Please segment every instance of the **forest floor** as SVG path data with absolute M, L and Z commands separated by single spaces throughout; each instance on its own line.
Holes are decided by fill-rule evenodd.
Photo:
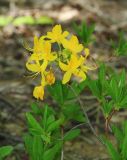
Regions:
M 35 82 L 26 76 L 27 73 L 25 67 L 25 63 L 27 59 L 27 52 L 23 46 L 23 42 L 26 41 L 32 45 L 33 37 L 35 35 L 40 35 L 44 34 L 52 28 L 52 25 L 22 25 L 18 26 L 8 25 L 0 28 L 0 145 L 4 145 L 11 144 L 15 145 L 15 152 L 12 157 L 8 158 L 8 160 L 21 160 L 19 159 L 28 160 L 24 150 L 22 138 L 27 129 L 25 116 L 25 112 L 30 110 L 30 105 L 34 100 L 32 96 L 32 90 Z M 79 24 L 84 20 L 89 24 L 93 22 L 96 24 L 95 31 L 95 36 L 96 40 L 90 47 L 91 52 L 91 56 L 96 60 L 103 61 L 117 70 L 120 70 L 122 67 L 127 68 L 127 59 L 123 58 L 120 58 L 111 62 L 109 60 L 112 54 L 112 50 L 110 40 L 111 39 L 118 40 L 118 33 L 120 30 L 124 31 L 126 36 L 127 30 L 127 0 L 56 0 L 52 1 L 48 0 L 46 1 L 37 1 L 37 3 L 30 6 L 21 4 L 21 6 L 13 4 L 9 6 L 2 6 L 0 3 L 0 14 L 15 16 L 25 16 L 30 15 L 35 17 L 40 15 L 47 16 L 53 18 L 55 24 L 62 23 L 63 28 L 70 31 L 74 33 L 72 26 L 72 22 L 76 21 Z M 107 153 L 103 145 L 100 144 L 87 126 L 84 125 L 82 128 L 82 132 L 81 136 L 74 141 L 66 143 L 65 148 L 65 160 L 104 160 L 108 159 Z M 81 97 L 86 106 L 90 106 L 88 109 L 88 115 L 90 118 L 92 124 L 98 133 L 104 133 L 104 121 L 100 113 L 98 113 L 98 105 L 94 97 L 89 99 L 87 93 L 83 93 Z M 112 123 L 119 123 L 127 117 L 127 112 L 121 112 L 115 115 L 112 119 Z M 96 117 L 97 115 L 97 119 L 96 123 L 94 122 Z

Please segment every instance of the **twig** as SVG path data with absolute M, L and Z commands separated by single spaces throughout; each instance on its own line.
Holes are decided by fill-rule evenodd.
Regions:
M 98 140 L 103 144 L 104 144 L 102 140 L 99 138 L 92 125 L 86 112 L 83 106 L 82 102 L 77 94 L 71 85 L 68 85 L 71 89 L 75 95 L 81 107 L 86 118 L 88 124 L 91 130 Z

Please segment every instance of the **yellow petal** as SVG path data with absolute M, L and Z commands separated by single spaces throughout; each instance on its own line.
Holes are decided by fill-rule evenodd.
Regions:
M 45 59 L 41 66 L 41 73 L 42 73 L 46 70 L 48 63 L 47 59 L 46 61 Z
M 83 45 L 81 44 L 80 43 L 76 49 L 77 52 L 81 52 L 83 49 Z
M 59 68 L 60 66 L 61 70 L 66 71 L 68 70 L 68 65 L 65 64 L 60 61 L 59 62 Z
M 69 33 L 68 31 L 64 31 L 63 34 L 64 37 L 66 37 L 70 34 Z
M 52 30 L 53 32 L 57 34 L 61 34 L 62 32 L 62 30 L 61 25 L 55 25 Z
M 42 53 L 43 49 L 43 45 L 44 37 L 43 36 L 39 38 L 36 36 L 34 38 L 34 53 Z
M 68 40 L 64 39 L 62 42 L 64 48 L 70 49 L 69 48 L 70 44 Z
M 73 44 L 78 44 L 79 42 L 77 37 L 73 35 L 72 34 L 71 41 Z
M 38 37 L 36 36 L 34 36 L 34 46 L 37 46 L 39 41 Z
M 53 35 L 52 32 L 47 32 L 47 38 L 52 38 Z
M 26 63 L 26 67 L 29 71 L 36 72 L 40 72 L 40 68 L 41 69 L 39 64 L 34 64 Z
M 94 70 L 98 68 L 96 67 L 89 67 L 84 65 L 82 66 L 81 67 L 84 72 L 87 72 L 87 70 Z
M 49 61 L 53 61 L 57 58 L 57 54 L 55 53 L 51 53 L 49 56 L 49 60 L 48 58 Z
M 42 86 L 37 86 L 34 88 L 33 95 L 36 99 L 40 99 L 43 100 L 44 94 L 44 87 Z
M 35 53 L 31 54 L 31 55 L 29 59 L 29 61 L 31 61 L 42 60 L 43 58 L 43 54 L 41 53 Z
M 80 78 L 81 78 L 82 81 L 86 79 L 86 74 L 81 70 L 76 70 L 74 73 L 74 75 Z
M 88 48 L 85 48 L 84 50 L 85 54 L 85 58 L 87 58 L 88 57 L 90 53 Z
M 48 41 L 47 40 L 44 44 L 44 53 L 45 53 L 49 54 L 51 51 L 51 43 Z
M 72 73 L 68 71 L 64 74 L 63 78 L 62 83 L 65 84 L 70 80 Z

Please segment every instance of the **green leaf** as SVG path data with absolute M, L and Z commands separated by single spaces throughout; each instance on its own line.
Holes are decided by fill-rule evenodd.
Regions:
M 10 22 L 11 24 L 11 22 L 13 19 L 13 17 L 9 16 L 0 16 L 0 27 L 2 27 L 7 26 Z
M 104 101 L 103 101 L 102 105 L 102 109 L 105 116 L 107 118 L 110 114 L 114 107 L 113 101 L 108 102 Z
M 43 117 L 43 126 L 44 130 L 46 130 L 47 124 L 48 112 L 48 107 L 49 106 L 45 105 Z
M 59 152 L 62 146 L 62 142 L 60 141 L 58 141 L 54 146 L 45 152 L 43 156 L 43 160 L 56 160 L 55 156 L 56 158 L 56 156 Z
M 126 73 L 124 69 L 123 68 L 121 75 L 118 77 L 120 78 L 119 83 L 118 85 L 122 87 L 126 85 Z
M 33 155 L 33 137 L 28 134 L 26 134 L 23 139 L 24 139 L 26 150 L 28 153 L 30 157 Z M 31 158 L 31 159 L 32 159 L 33 158 Z
M 34 136 L 33 141 L 33 149 L 32 147 L 33 151 L 32 158 L 34 160 L 40 160 L 43 155 L 43 144 L 40 136 Z
M 35 131 L 35 133 L 41 134 L 40 135 L 44 133 L 44 131 L 40 125 L 36 120 L 30 113 L 26 113 L 26 115 L 28 122 L 30 126 L 30 129 L 33 131 Z
M 73 102 L 74 103 L 64 105 L 62 109 L 63 109 L 63 113 L 66 118 L 64 119 L 71 120 L 75 120 L 79 122 L 85 122 L 85 118 L 83 113 L 79 105 L 80 104 L 77 104 Z
M 19 26 L 25 24 L 31 25 L 35 24 L 35 19 L 31 16 L 22 16 L 15 18 L 12 23 L 14 26 Z
M 124 135 L 122 132 L 123 131 L 114 125 L 112 127 L 113 132 L 115 135 L 115 136 L 119 142 L 123 139 Z
M 47 144 L 51 142 L 51 138 L 50 133 L 46 134 L 42 134 L 41 137 L 43 140 L 43 141 L 47 143 Z
M 32 103 L 31 106 L 31 108 L 34 113 L 39 115 L 40 113 L 41 115 L 41 111 L 38 105 L 36 104 L 38 103 Z
M 117 56 L 123 56 L 127 55 L 127 39 L 126 41 L 124 34 L 125 36 L 124 32 L 120 32 L 119 35 L 119 39 L 117 43 L 114 43 L 112 40 L 112 46 L 114 49 L 114 54 Z
M 54 115 L 52 115 L 48 117 L 47 122 L 47 126 L 48 126 L 55 121 L 55 119 Z
M 114 125 L 112 126 L 112 130 L 117 140 L 119 150 L 120 148 L 120 151 L 122 146 L 124 135 L 121 129 L 120 127 L 120 129 Z
M 73 23 L 73 27 L 75 31 L 79 37 L 83 42 L 83 43 L 85 46 L 86 47 L 89 43 L 93 41 L 93 37 L 92 37 L 95 27 L 95 26 L 96 25 L 92 24 L 88 26 L 87 25 L 85 21 L 84 20 L 80 26 L 75 23 Z
M 42 16 L 36 19 L 36 24 L 44 25 L 47 24 L 53 24 L 54 22 L 52 18 L 46 16 Z
M 58 104 L 62 105 L 64 102 L 63 88 L 63 86 L 61 82 L 60 81 L 56 81 L 54 85 L 50 86 L 47 86 L 48 90 L 50 94 L 54 99 L 55 100 L 56 100 Z
M 2 146 L 4 147 L 0 147 L 0 159 L 2 159 L 9 155 L 9 153 L 10 155 L 13 150 L 13 147 L 11 146 Z
M 80 129 L 74 129 L 72 130 L 71 130 L 65 134 L 64 139 L 64 141 L 68 141 L 72 140 L 78 136 L 79 136 L 80 132 Z
M 108 151 L 112 159 L 113 160 L 122 160 L 120 155 L 115 148 L 111 142 L 106 139 L 103 139 L 107 148 Z
M 62 124 L 64 120 L 63 118 L 58 119 L 60 120 L 55 121 L 49 125 L 47 131 L 50 132 L 51 132 L 60 127 L 61 123 Z
M 101 99 L 101 91 L 99 87 L 100 85 L 99 86 L 99 81 L 97 80 L 93 80 L 89 79 L 88 83 L 88 87 L 89 87 L 93 95 L 97 97 L 99 99 Z
M 87 80 L 84 81 L 79 83 L 75 81 L 76 82 L 71 82 L 73 83 L 69 86 L 68 87 L 68 93 L 66 92 L 67 97 L 66 100 L 74 99 L 78 96 L 79 96 L 80 93 L 84 90 L 87 85 Z
M 123 140 L 122 149 L 122 155 L 123 159 L 127 159 L 127 134 L 126 134 Z
M 106 75 L 106 69 L 104 64 L 102 63 L 99 68 L 98 77 L 100 82 L 103 83 L 104 83 Z

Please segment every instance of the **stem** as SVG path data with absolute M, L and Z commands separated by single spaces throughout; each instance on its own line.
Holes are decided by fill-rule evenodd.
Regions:
M 84 108 L 82 102 L 77 94 L 71 85 L 68 85 L 71 89 L 75 95 L 81 107 L 81 109 L 82 109 L 85 116 L 88 124 L 92 132 L 101 143 L 104 144 L 102 140 L 100 139 L 95 131 L 95 130 L 92 125 L 87 114 L 87 113 Z
M 108 118 L 106 118 L 105 125 L 105 129 L 106 137 L 108 137 Z
M 60 58 L 62 51 L 61 46 L 58 42 L 59 51 L 58 54 L 59 52 L 59 56 Z
M 115 109 L 113 109 L 111 113 L 106 119 L 105 124 L 105 129 L 106 135 L 108 138 L 108 134 L 110 121 L 112 117 L 117 110 Z
M 64 133 L 64 129 L 62 125 L 61 127 L 61 138 L 63 141 Z M 64 158 L 64 151 L 63 146 L 62 144 L 61 156 L 61 160 L 65 159 Z

